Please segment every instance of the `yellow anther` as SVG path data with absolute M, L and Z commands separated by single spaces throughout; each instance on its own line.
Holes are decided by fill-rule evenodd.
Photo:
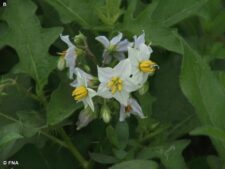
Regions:
M 87 98 L 88 92 L 88 91 L 86 87 L 85 86 L 81 86 L 76 88 L 75 88 L 73 92 L 72 91 L 72 96 L 73 96 L 75 100 L 79 101 L 85 98 L 86 96 Z
M 140 61 L 139 68 L 142 72 L 148 73 L 152 73 L 155 72 L 157 65 L 156 63 L 150 60 L 145 60 L 141 62 Z
M 110 89 L 112 94 L 116 93 L 118 90 L 119 92 L 122 91 L 122 83 L 123 83 L 121 79 L 118 77 L 112 77 L 110 81 L 107 83 L 107 87 Z
M 56 53 L 61 57 L 65 57 L 65 56 L 67 52 L 66 50 L 64 51 Z

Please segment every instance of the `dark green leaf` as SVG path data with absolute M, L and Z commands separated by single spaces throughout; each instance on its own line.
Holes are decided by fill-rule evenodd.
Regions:
M 109 168 L 110 169 L 157 169 L 158 167 L 157 163 L 153 162 L 154 161 L 144 160 L 133 160 L 131 161 L 126 161 L 115 165 Z
M 126 148 L 129 138 L 129 127 L 127 123 L 125 122 L 118 122 L 116 126 L 116 132 L 119 143 L 118 148 L 122 149 Z
M 182 69 L 181 76 L 180 80 L 182 89 L 184 93 L 188 98 L 193 105 L 195 106 L 196 112 L 203 126 L 204 125 L 208 125 L 219 128 L 225 131 L 225 125 L 224 120 L 225 116 L 224 112 L 225 108 L 224 99 L 225 101 L 225 93 L 224 88 L 218 81 L 214 75 L 206 61 L 202 58 L 185 43 L 184 44 L 184 50 L 185 52 L 182 65 Z M 224 144 L 218 141 L 214 141 L 215 147 L 216 145 L 218 151 L 223 159 L 225 159 L 225 153 Z
M 99 1 L 85 0 L 79 1 L 81 0 L 45 0 L 56 9 L 60 16 L 62 22 L 65 23 L 72 23 L 70 22 L 75 21 L 78 23 L 82 26 L 86 28 L 91 28 L 91 25 L 97 25 L 98 22 L 98 18 L 95 11 L 96 6 L 100 3 L 101 4 L 102 4 L 101 1 Z
M 183 140 L 184 141 L 179 141 L 172 143 L 160 146 L 150 146 L 149 148 L 145 148 L 139 153 L 137 157 L 141 159 L 145 159 L 160 158 L 161 161 L 164 166 L 168 169 L 187 169 L 182 153 L 184 149 L 189 143 L 189 141 Z
M 54 91 L 52 95 L 49 103 L 47 109 L 47 118 L 48 124 L 53 125 L 54 125 L 61 122 L 71 115 L 77 110 L 81 108 L 82 104 L 80 103 L 76 103 L 72 96 L 72 87 L 69 86 L 69 82 L 67 80 L 66 82 L 62 82 L 58 88 Z
M 11 47 L 15 48 L 20 60 L 16 68 L 16 73 L 20 72 L 25 73 L 29 75 L 36 81 L 37 85 L 37 93 L 41 95 L 41 91 L 43 87 L 47 82 L 50 72 L 56 67 L 56 63 L 54 58 L 49 55 L 48 51 L 50 46 L 58 37 L 62 30 L 61 28 L 42 28 L 37 17 L 35 16 L 36 6 L 34 3 L 28 0 L 21 1 L 19 0 L 8 1 L 7 11 L 6 9 L 1 17 L 7 22 L 9 28 L 9 32 L 0 38 L 2 44 L 11 46 Z
M 219 128 L 218 128 L 211 126 L 203 126 L 198 128 L 197 128 L 190 132 L 191 135 L 204 135 L 220 140 L 224 142 L 225 142 L 225 131 L 224 131 Z
M 92 159 L 96 162 L 104 164 L 112 164 L 118 162 L 118 161 L 115 157 L 102 154 L 96 153 L 89 153 L 89 154 L 91 158 Z
M 158 2 L 157 6 L 154 11 L 152 15 L 153 20 L 155 20 L 161 23 L 166 26 L 171 26 L 188 17 L 195 14 L 207 1 L 208 0 L 197 0 L 199 1 L 193 0 L 182 1 L 180 0 L 159 0 L 156 2 Z

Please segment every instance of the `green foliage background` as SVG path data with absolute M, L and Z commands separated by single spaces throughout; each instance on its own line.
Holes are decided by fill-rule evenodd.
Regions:
M 0 165 L 3 169 L 2 160 L 18 160 L 21 164 L 15 168 L 26 169 L 30 168 L 35 169 L 81 168 L 142 169 L 225 169 L 225 163 L 225 46 L 225 2 L 220 0 L 96 0 L 8 0 L 8 6 L 0 8 Z M 74 102 L 71 96 L 71 88 L 64 72 L 56 71 L 57 58 L 56 53 L 65 49 L 65 45 L 59 40 L 59 33 L 75 35 L 80 31 L 86 35 L 91 49 L 101 58 L 100 45 L 94 41 L 94 37 L 101 34 L 111 37 L 118 32 L 122 32 L 131 40 L 133 35 L 138 35 L 145 31 L 147 43 L 151 42 L 154 52 L 151 58 L 159 64 L 160 69 L 154 76 L 149 79 L 149 91 L 143 95 L 135 94 L 148 118 L 141 121 L 133 117 L 122 123 L 118 122 L 118 116 L 116 112 L 110 124 L 105 124 L 100 120 L 96 120 L 87 127 L 79 131 L 75 131 L 75 123 L 82 106 Z M 77 149 L 82 153 L 82 158 L 74 158 Z M 96 68 L 92 66 L 92 71 L 96 73 Z M 74 151 L 74 144 L 77 148 Z

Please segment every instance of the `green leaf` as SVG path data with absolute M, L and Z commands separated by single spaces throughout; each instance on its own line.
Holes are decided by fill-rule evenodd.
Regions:
M 117 145 L 118 148 L 122 149 L 126 148 L 129 138 L 129 127 L 127 123 L 125 122 L 118 122 L 116 126 L 116 132 L 119 143 L 118 147 Z
M 115 23 L 122 14 L 124 12 L 120 9 L 121 1 L 122 0 L 106 0 L 105 5 L 103 6 L 98 8 L 97 10 L 97 14 L 101 21 L 105 24 L 110 26 L 115 24 Z
M 220 158 L 219 160 L 219 157 L 211 155 L 207 157 L 207 161 L 210 167 L 210 169 L 221 169 L 222 167 L 222 162 Z
M 20 127 L 18 123 L 14 123 L 7 125 L 1 128 L 0 129 L 1 133 L 0 131 L 0 151 L 4 145 L 5 146 L 9 143 L 18 139 L 24 138 L 23 137 L 20 133 L 19 127 L 20 129 Z
M 115 165 L 109 168 L 110 169 L 157 169 L 158 167 L 157 163 L 153 162 L 154 161 L 144 160 L 133 160 L 131 161 L 126 161 Z
M 118 158 L 117 160 L 115 157 L 102 154 L 96 153 L 89 153 L 90 156 L 92 160 L 94 160 L 96 162 L 103 164 L 112 164 L 118 162 Z
M 190 132 L 191 135 L 204 135 L 220 140 L 224 142 L 225 142 L 225 131 L 224 131 L 219 128 L 218 128 L 211 126 L 203 126 L 198 128 L 197 128 Z
M 110 143 L 116 147 L 117 147 L 119 146 L 119 142 L 116 131 L 115 130 L 112 126 L 108 126 L 106 129 L 106 133 L 108 140 L 109 138 Z
M 152 19 L 157 21 L 167 26 L 171 26 L 181 21 L 186 18 L 195 14 L 208 0 L 197 0 L 199 1 L 193 0 L 170 0 L 157 0 L 158 3 L 154 10 L 154 11 L 152 14 Z
M 20 165 L 19 165 L 15 168 L 20 169 L 26 169 L 30 168 L 35 169 L 60 169 L 64 168 L 69 169 L 80 169 L 80 165 L 79 167 L 77 160 L 76 162 L 70 152 L 53 144 L 47 144 L 49 145 L 42 147 L 44 148 L 38 148 L 33 145 L 29 144 L 25 146 L 17 154 L 12 157 L 12 159 L 19 161 Z
M 182 69 L 180 77 L 180 81 L 182 90 L 194 107 L 202 125 L 209 125 L 220 129 L 225 131 L 225 125 L 224 120 L 225 116 L 224 112 L 225 108 L 224 99 L 225 101 L 225 93 L 224 88 L 214 75 L 206 61 L 201 57 L 184 42 L 184 51 L 185 51 L 182 65 Z M 217 150 L 220 154 L 225 161 L 225 154 L 224 143 L 217 140 L 213 140 L 214 144 Z
M 178 53 L 183 53 L 182 43 L 176 31 L 166 27 L 172 26 L 173 25 L 187 17 L 194 14 L 207 0 L 201 0 L 197 1 L 193 0 L 186 1 L 174 0 L 162 0 L 154 1 L 146 6 L 135 18 L 134 15 L 137 4 L 137 0 L 134 0 L 129 4 L 127 12 L 124 18 L 125 19 L 123 24 L 118 26 L 118 28 L 133 35 L 136 34 L 140 34 L 144 30 L 146 34 L 146 39 L 150 40 L 154 46 L 159 46 L 164 48 L 168 50 L 174 51 Z
M 145 148 L 136 156 L 141 159 L 145 159 L 160 158 L 161 161 L 164 166 L 168 169 L 187 169 L 184 159 L 182 156 L 182 152 L 184 149 L 189 143 L 189 141 L 185 140 L 181 140 L 183 141 L 178 141 L 173 143 L 157 146 L 151 146 L 147 148 Z
M 98 22 L 98 18 L 95 11 L 96 6 L 100 3 L 101 4 L 102 4 L 100 0 L 92 2 L 94 1 L 90 0 L 81 0 L 83 1 L 77 0 L 46 0 L 46 2 L 47 2 L 55 8 L 60 16 L 61 21 L 64 23 L 70 23 L 73 21 L 75 21 L 85 28 L 91 28 L 92 25 L 97 25 Z
M 62 82 L 56 90 L 52 93 L 50 101 L 47 107 L 47 123 L 50 125 L 54 125 L 61 122 L 74 113 L 74 112 L 82 107 L 82 104 L 80 103 L 76 103 L 72 96 L 72 87 L 69 86 L 69 82 L 67 81 L 63 82 Z
M 39 132 L 42 128 L 47 127 L 45 118 L 43 118 L 40 114 L 40 113 L 33 111 L 28 112 L 26 111 L 20 111 L 22 112 L 17 112 L 18 120 L 20 122 L 21 128 L 21 132 L 23 136 L 28 137 L 28 138 L 33 136 Z
M 22 1 L 18 0 L 15 0 L 8 2 L 7 10 L 5 10 L 2 16 L 3 20 L 7 21 L 9 32 L 0 38 L 1 44 L 8 45 L 15 48 L 20 60 L 15 70 L 18 74 L 20 72 L 25 73 L 32 77 L 36 81 L 37 85 L 37 92 L 39 95 L 46 82 L 47 84 L 48 77 L 52 70 L 56 67 L 56 63 L 54 58 L 49 55 L 48 51 L 50 46 L 58 37 L 62 30 L 61 28 L 42 28 L 38 19 L 35 15 L 35 12 L 37 8 L 35 4 L 31 1 L 27 0 Z

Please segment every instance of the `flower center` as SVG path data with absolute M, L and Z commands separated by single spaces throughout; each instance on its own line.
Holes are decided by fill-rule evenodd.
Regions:
M 156 63 L 150 60 L 145 60 L 141 62 L 140 61 L 139 68 L 140 70 L 145 73 L 150 73 L 155 72 L 157 65 Z
M 118 77 L 112 77 L 112 79 L 107 83 L 107 87 L 110 89 L 112 94 L 116 93 L 118 90 L 120 92 L 122 89 L 122 83 L 123 83 L 121 79 Z
M 108 48 L 108 52 L 111 53 L 117 52 L 116 51 L 116 47 L 118 46 L 110 44 Z
M 88 92 L 88 91 L 86 87 L 85 86 L 82 86 L 75 88 L 73 92 L 72 91 L 72 96 L 74 96 L 74 99 L 77 101 L 79 101 L 85 98 L 86 96 L 87 98 Z
M 129 105 L 125 107 L 125 112 L 128 113 L 132 111 L 132 109 L 131 105 Z

